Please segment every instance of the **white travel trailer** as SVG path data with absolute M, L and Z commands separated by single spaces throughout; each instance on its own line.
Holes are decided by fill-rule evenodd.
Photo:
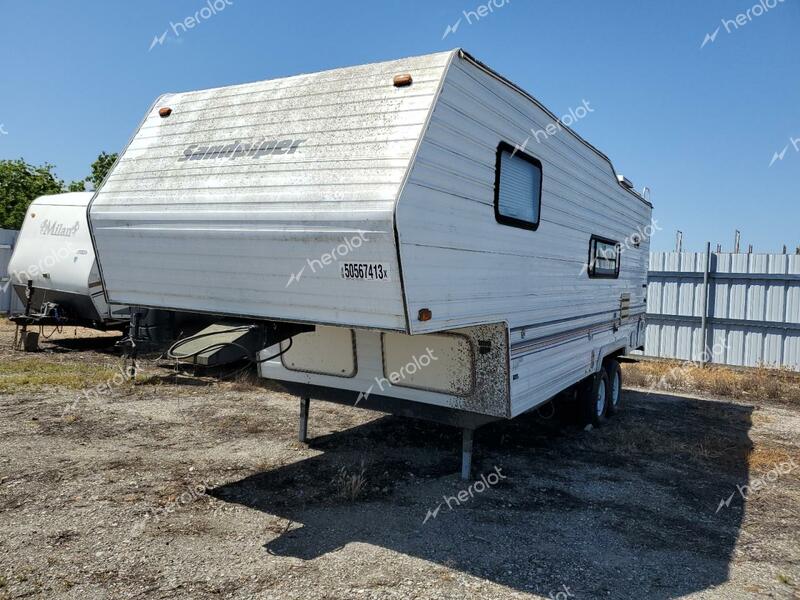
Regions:
M 128 306 L 109 305 L 105 300 L 87 221 L 87 208 L 93 192 L 77 192 L 43 196 L 33 201 L 27 211 L 8 269 L 13 288 L 26 308 L 26 314 L 12 318 L 21 324 L 81 325 L 103 329 L 124 327 L 128 320 Z
M 261 376 L 282 381 L 301 396 L 301 438 L 305 438 L 309 396 L 459 424 L 465 431 L 464 475 L 468 474 L 473 429 L 487 421 L 512 418 L 539 406 L 561 392 L 576 390 L 589 421 L 597 423 L 618 407 L 621 382 L 617 357 L 643 345 L 648 238 L 652 206 L 601 154 L 528 94 L 460 49 L 425 56 L 195 92 L 167 94 L 157 100 L 91 204 L 90 222 L 108 302 L 218 315 L 268 326 L 272 345 L 259 355 Z

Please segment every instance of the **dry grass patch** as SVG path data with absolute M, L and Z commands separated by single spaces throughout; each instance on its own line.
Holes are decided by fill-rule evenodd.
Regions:
M 260 389 L 262 380 L 254 369 L 251 368 L 247 368 L 240 371 L 230 378 L 231 389 L 234 391 L 246 392 Z
M 0 364 L 0 392 L 15 392 L 24 387 L 56 386 L 61 388 L 80 389 L 96 386 L 113 380 L 115 376 L 119 377 L 120 373 L 119 369 L 110 365 L 68 362 L 49 362 L 36 358 L 26 358 L 14 360 L 4 359 Z
M 759 368 L 742 370 L 718 366 L 708 366 L 704 368 L 691 364 L 673 361 L 648 361 L 624 365 L 624 377 L 626 385 L 642 388 L 649 388 L 661 390 L 699 392 L 739 399 L 760 400 L 775 400 L 788 403 L 800 403 L 800 373 L 784 369 Z
M 791 452 L 779 447 L 767 447 L 757 443 L 748 456 L 748 466 L 752 472 L 758 472 L 767 471 L 774 468 L 778 464 L 791 462 L 800 463 L 800 454 Z

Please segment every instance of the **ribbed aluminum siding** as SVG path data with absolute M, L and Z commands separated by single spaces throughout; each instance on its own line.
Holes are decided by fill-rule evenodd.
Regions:
M 709 321 L 707 338 L 704 344 L 701 331 L 703 274 L 706 260 L 705 253 L 655 252 L 651 254 L 648 290 L 648 321 L 645 354 L 658 357 L 700 361 L 705 346 L 712 362 L 737 366 L 777 366 L 800 370 L 800 255 L 712 253 L 708 303 Z
M 546 128 L 551 118 L 524 95 L 460 57 L 451 64 L 407 184 L 398 203 L 397 220 L 407 302 L 413 332 L 434 331 L 479 323 L 508 321 L 511 328 L 560 321 L 562 330 L 573 326 L 573 319 L 603 313 L 608 320 L 619 307 L 621 293 L 630 293 L 632 312 L 643 312 L 649 240 L 624 251 L 619 279 L 589 279 L 586 273 L 590 237 L 595 234 L 622 242 L 650 224 L 652 208 L 619 186 L 610 164 L 565 130 L 537 143 L 530 131 Z M 520 144 L 530 136 L 525 151 L 543 164 L 543 183 L 540 224 L 537 232 L 497 223 L 494 212 L 495 159 L 499 143 Z M 420 323 L 415 317 L 421 308 L 431 308 L 434 319 Z
M 90 215 L 105 287 L 111 300 L 127 304 L 311 322 L 397 329 L 406 328 L 394 234 L 393 208 L 450 53 L 438 54 L 210 90 L 166 95 L 154 107 L 93 202 Z M 305 139 L 296 152 L 276 155 L 179 161 L 189 145 L 211 146 L 270 139 Z M 391 282 L 347 281 L 340 276 L 339 262 L 382 262 L 391 268 Z M 362 234 L 369 240 L 343 254 L 334 249 Z M 407 71 L 414 75 L 411 87 L 394 87 L 393 76 Z M 321 269 L 318 262 L 327 253 L 339 258 Z M 173 115 L 160 119 L 157 108 L 169 105 Z M 290 276 L 303 270 L 299 279 L 290 283 Z
M 649 240 L 625 249 L 618 279 L 590 279 L 586 272 L 590 238 L 594 234 L 622 242 L 645 230 L 651 219 L 651 206 L 619 185 L 611 163 L 565 129 L 538 142 L 530 130 L 544 130 L 554 118 L 523 93 L 459 54 L 447 71 L 439 97 L 397 209 L 397 224 L 410 324 L 413 333 L 430 332 L 488 322 L 507 322 L 510 329 L 512 415 L 530 409 L 594 371 L 596 358 L 605 345 L 628 347 L 645 310 L 645 287 Z M 536 231 L 498 223 L 493 209 L 498 144 L 521 144 L 529 137 L 525 152 L 542 162 L 542 190 L 540 224 Z M 629 294 L 632 318 L 616 329 L 612 324 L 620 313 L 622 295 Z M 420 321 L 416 316 L 422 307 L 432 310 L 432 320 Z M 549 336 L 552 341 L 530 347 L 530 343 Z

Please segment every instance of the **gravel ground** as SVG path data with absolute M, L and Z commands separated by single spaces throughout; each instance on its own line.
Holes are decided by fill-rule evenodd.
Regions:
M 296 441 L 298 401 L 275 385 L 180 377 L 145 361 L 142 383 L 121 382 L 89 394 L 36 380 L 0 393 L 0 598 L 263 598 L 268 599 L 409 598 L 800 598 L 800 409 L 785 405 L 627 391 L 625 410 L 599 430 L 585 431 L 561 415 L 531 415 L 485 427 L 476 434 L 476 473 L 489 483 L 470 487 L 458 479 L 460 438 L 455 429 L 312 400 L 309 447 Z M 119 365 L 105 338 L 68 330 L 44 343 L 45 353 L 23 354 L 10 351 L 12 332 L 6 323 L 0 329 L 0 385 L 14 367 L 82 374 L 92 365 Z

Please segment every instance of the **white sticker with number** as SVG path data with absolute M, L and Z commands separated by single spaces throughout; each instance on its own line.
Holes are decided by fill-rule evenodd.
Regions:
M 390 281 L 390 269 L 388 263 L 379 263 L 370 262 L 366 263 L 342 263 L 340 266 L 340 274 L 342 279 L 386 282 Z

